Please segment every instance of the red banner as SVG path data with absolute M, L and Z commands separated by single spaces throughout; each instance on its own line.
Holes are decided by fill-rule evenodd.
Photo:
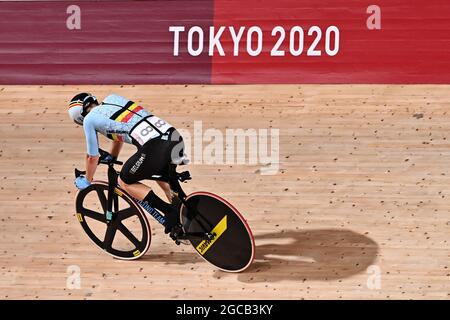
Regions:
M 309 0 L 249 0 L 244 2 L 237 0 L 216 0 L 214 21 L 215 29 L 226 26 L 221 39 L 225 56 L 221 56 L 216 52 L 213 58 L 212 83 L 450 83 L 450 0 L 381 0 L 375 1 L 347 0 L 328 0 L 323 1 Z M 262 30 L 262 51 L 256 56 L 251 56 L 247 49 L 248 31 L 253 25 Z M 239 46 L 239 55 L 235 56 L 233 51 L 234 47 L 233 36 L 229 30 L 230 25 L 236 30 L 245 26 Z M 257 31 L 251 35 L 252 48 L 257 50 Z M 302 52 L 298 55 L 300 46 L 304 46 Z M 336 42 L 340 48 L 335 53 Z
M 250 0 L 246 1 L 234 0 L 110 1 L 88 1 L 0 2 L 0 84 L 122 84 L 145 83 L 450 83 L 450 0 L 380 0 L 376 2 L 361 0 Z
M 176 1 L 119 1 L 103 1 L 75 2 L 71 1 L 45 2 L 0 2 L 0 84 L 110 84 L 159 83 L 206 83 L 210 81 L 211 59 L 206 53 L 195 57 L 184 55 L 176 57 L 172 54 L 173 46 L 173 35 L 168 31 L 171 24 L 181 24 L 186 26 L 199 25 L 205 28 L 212 25 L 213 9 L 212 0 L 178 0 Z

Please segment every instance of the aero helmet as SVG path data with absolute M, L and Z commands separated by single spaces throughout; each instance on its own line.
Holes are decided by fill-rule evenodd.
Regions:
M 82 125 L 85 117 L 87 113 L 87 107 L 93 102 L 98 104 L 96 97 L 89 93 L 80 93 L 72 98 L 69 104 L 69 110 L 68 110 L 70 118 L 75 121 L 76 124 Z

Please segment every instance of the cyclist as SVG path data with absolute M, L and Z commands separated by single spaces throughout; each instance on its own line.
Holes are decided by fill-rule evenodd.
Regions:
M 112 94 L 106 97 L 100 105 L 96 97 L 89 93 L 79 93 L 71 99 L 68 110 L 70 118 L 83 127 L 87 144 L 86 175 L 76 178 L 75 185 L 81 190 L 89 186 L 94 177 L 99 159 L 99 146 L 97 132 L 112 140 L 111 153 L 112 158 L 108 160 L 117 159 L 124 142 L 136 145 L 137 151 L 124 164 L 118 180 L 119 185 L 134 198 L 148 204 L 162 212 L 165 216 L 165 233 L 170 233 L 178 223 L 178 207 L 172 203 L 172 194 L 168 182 L 157 181 L 158 185 L 162 188 L 170 203 L 168 203 L 159 198 L 150 187 L 138 182 L 156 176 L 166 176 L 170 163 L 180 164 L 184 158 L 183 150 L 184 146 L 182 137 L 176 129 L 168 123 L 147 111 L 136 103 L 118 95 Z

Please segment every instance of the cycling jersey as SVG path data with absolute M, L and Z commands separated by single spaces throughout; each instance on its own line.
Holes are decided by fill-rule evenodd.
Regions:
M 98 132 L 112 140 L 125 142 L 130 144 L 134 142 L 130 134 L 131 129 L 143 119 L 152 115 L 132 101 L 118 95 L 112 94 L 105 98 L 102 104 L 92 109 L 84 119 L 83 126 L 86 138 L 87 150 L 88 155 L 93 156 L 99 155 L 98 149 L 99 147 L 97 133 Z
M 138 149 L 124 164 L 119 177 L 126 183 L 131 184 L 146 179 L 150 179 L 157 175 L 166 179 L 168 172 L 168 164 L 173 163 L 180 163 L 184 157 L 184 145 L 182 137 L 175 128 L 163 120 L 151 114 L 135 103 L 123 97 L 113 94 L 105 98 L 101 105 L 93 108 L 84 119 L 83 126 L 86 138 L 88 156 L 99 156 L 98 132 L 110 139 L 136 145 Z

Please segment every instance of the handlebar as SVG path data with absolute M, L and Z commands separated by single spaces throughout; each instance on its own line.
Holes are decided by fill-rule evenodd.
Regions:
M 111 156 L 111 154 L 104 150 L 99 148 L 99 152 L 100 156 L 99 159 L 98 164 L 103 164 L 110 165 L 112 164 L 123 165 L 123 162 L 121 161 L 116 160 L 115 158 Z M 75 177 L 77 178 L 82 175 L 86 175 L 86 171 L 82 171 L 77 169 L 75 169 Z M 111 157 L 108 159 L 106 158 Z
M 75 177 L 77 178 L 82 175 L 85 175 L 86 173 L 86 171 L 81 171 L 75 168 Z
M 112 168 L 112 164 L 123 165 L 123 162 L 115 159 L 108 152 L 101 149 L 99 149 L 100 156 L 98 164 L 106 164 L 111 166 Z M 169 178 L 172 178 L 181 182 L 184 182 L 188 180 L 191 180 L 191 177 L 189 171 L 185 171 L 180 173 L 176 172 L 176 165 L 172 165 L 170 168 Z M 75 169 L 75 177 L 77 178 L 82 175 L 86 175 L 86 171 L 82 171 L 77 169 Z M 105 159 L 109 156 L 111 156 L 110 160 Z
M 100 156 L 99 160 L 99 164 L 112 164 L 123 165 L 123 162 L 121 161 L 116 160 L 115 158 L 111 156 L 111 154 L 104 150 L 100 149 L 99 150 Z M 111 157 L 113 159 L 111 160 L 106 160 L 107 157 Z

